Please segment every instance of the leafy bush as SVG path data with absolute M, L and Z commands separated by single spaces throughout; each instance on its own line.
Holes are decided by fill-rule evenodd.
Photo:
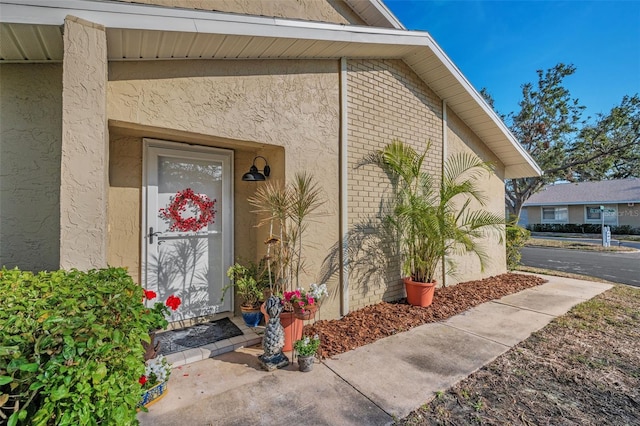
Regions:
M 521 259 L 521 250 L 522 248 L 530 237 L 531 233 L 526 229 L 514 224 L 509 224 L 506 228 L 506 250 L 507 266 L 509 270 L 515 270 L 520 263 Z
M 593 234 L 599 234 L 601 231 L 601 224 L 531 224 L 526 227 L 531 231 L 538 232 L 576 233 Z M 640 235 L 640 228 L 634 228 L 628 225 L 622 225 L 618 226 L 610 226 L 611 233 L 617 235 Z
M 141 340 L 149 341 L 148 331 L 152 321 L 142 303 L 143 289 L 135 284 L 124 269 L 114 268 L 81 272 L 76 270 L 34 273 L 4 269 L 0 270 L 0 293 L 3 299 L 0 313 L 0 417 L 8 420 L 8 425 L 94 425 L 98 424 L 119 425 L 137 424 L 136 405 L 141 396 L 141 387 L 138 381 L 145 370 Z

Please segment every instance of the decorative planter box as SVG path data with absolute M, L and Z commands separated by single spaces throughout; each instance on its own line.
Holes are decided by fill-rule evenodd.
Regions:
M 138 407 L 147 407 L 160 399 L 168 392 L 168 382 L 162 382 L 149 389 L 145 391 L 142 397 L 140 402 L 138 403 Z

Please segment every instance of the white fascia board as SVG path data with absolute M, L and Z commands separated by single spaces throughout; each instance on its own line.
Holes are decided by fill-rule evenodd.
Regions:
M 395 28 L 400 29 L 406 29 L 404 25 L 400 21 L 388 8 L 381 0 L 370 0 L 370 3 L 378 10 L 380 14 L 384 16 L 386 20 L 390 22 Z
M 345 3 L 354 11 L 366 22 L 373 24 L 375 23 L 370 21 L 378 20 L 375 18 L 383 18 L 388 24 L 397 29 L 406 29 L 402 23 L 398 19 L 387 7 L 381 0 L 345 0 Z M 377 14 L 377 17 L 372 15 Z
M 542 171 L 532 158 L 517 141 L 503 122 L 439 46 L 427 32 L 323 23 L 295 20 L 163 7 L 157 6 L 87 0 L 0 0 L 2 7 L 0 22 L 51 25 L 62 25 L 66 16 L 71 15 L 111 28 L 139 30 L 186 32 L 263 37 L 269 37 L 385 45 L 408 46 L 417 48 L 412 54 L 421 54 L 421 49 L 426 48 L 433 52 L 457 81 L 483 111 L 494 123 L 529 166 L 541 176 Z

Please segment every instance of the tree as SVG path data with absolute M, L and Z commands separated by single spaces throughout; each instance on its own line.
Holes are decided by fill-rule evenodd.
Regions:
M 582 181 L 614 179 L 622 179 L 632 177 L 640 177 L 640 96 L 636 95 L 632 96 L 625 96 L 619 106 L 614 107 L 607 115 L 599 114 L 594 124 L 584 126 L 576 142 L 568 155 L 579 163 L 573 167 L 575 179 Z
M 536 161 L 545 173 L 541 177 L 511 179 L 506 182 L 506 204 L 511 216 L 519 217 L 523 203 L 532 195 L 545 185 L 560 179 L 565 179 L 565 164 L 570 161 L 567 156 L 567 149 L 571 144 L 571 137 L 578 132 L 583 108 L 576 99 L 572 99 L 568 90 L 563 85 L 564 79 L 575 72 L 575 66 L 561 63 L 545 72 L 538 70 L 538 82 L 535 88 L 530 82 L 522 86 L 522 99 L 519 104 L 521 111 L 517 114 L 510 113 L 507 117 L 512 132 L 523 147 Z
M 545 72 L 538 70 L 538 82 L 536 87 L 529 83 L 523 85 L 519 113 L 503 116 L 515 137 L 536 161 L 543 171 L 543 175 L 539 177 L 506 180 L 505 203 L 511 216 L 518 218 L 524 202 L 546 185 L 561 180 L 574 181 L 616 179 L 640 175 L 640 99 L 637 95 L 624 97 L 620 105 L 613 108 L 608 115 L 599 114 L 592 124 L 581 120 L 583 108 L 564 86 L 564 79 L 576 71 L 573 65 L 559 64 Z M 491 97 L 483 89 L 482 93 L 489 105 L 493 105 Z

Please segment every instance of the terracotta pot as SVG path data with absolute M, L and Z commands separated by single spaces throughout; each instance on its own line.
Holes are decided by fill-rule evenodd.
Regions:
M 410 276 L 403 279 L 407 296 L 407 302 L 410 304 L 415 306 L 426 307 L 432 304 L 435 288 L 437 284 L 435 281 L 431 283 L 424 283 L 413 281 Z
M 295 316 L 295 312 L 282 312 L 280 315 L 280 320 L 281 324 L 284 329 L 285 337 L 285 343 L 283 349 L 284 352 L 292 350 L 294 342 L 302 338 L 302 333 L 304 325 L 303 321 Z
M 318 309 L 316 305 L 311 305 L 303 309 L 296 305 L 294 305 L 294 311 L 296 318 L 303 320 L 308 320 L 315 317 L 317 310 Z

